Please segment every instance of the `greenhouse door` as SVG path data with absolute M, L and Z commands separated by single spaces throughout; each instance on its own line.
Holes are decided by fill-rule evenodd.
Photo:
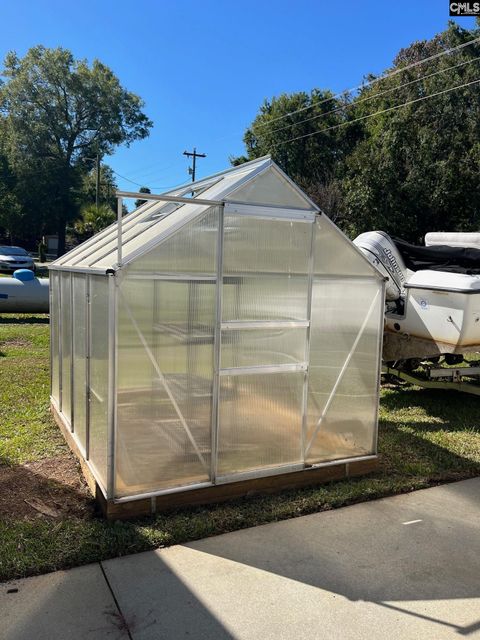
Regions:
M 309 325 L 309 269 L 312 244 L 313 214 L 291 210 L 271 209 L 241 205 L 225 205 L 221 301 L 220 346 L 218 369 L 218 423 L 216 480 L 223 483 L 242 475 L 267 475 L 270 470 L 303 468 L 302 443 L 302 425 L 304 412 L 308 329 Z

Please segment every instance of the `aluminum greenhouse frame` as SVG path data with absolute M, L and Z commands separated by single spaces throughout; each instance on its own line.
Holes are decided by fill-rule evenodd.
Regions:
M 305 484 L 362 473 L 374 467 L 377 453 L 377 417 L 385 280 L 363 255 L 267 156 L 161 195 L 118 192 L 118 221 L 57 260 L 50 266 L 52 391 L 51 406 L 58 423 L 91 480 L 108 516 L 136 515 L 175 505 L 218 500 L 251 492 Z M 146 198 L 145 203 L 122 219 L 123 198 Z

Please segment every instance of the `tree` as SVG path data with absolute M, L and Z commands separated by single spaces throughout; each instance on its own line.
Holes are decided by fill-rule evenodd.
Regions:
M 480 84 L 471 84 L 462 88 L 455 88 L 478 80 L 480 21 L 475 28 L 469 31 L 452 22 L 445 31 L 428 41 L 416 42 L 399 52 L 392 67 L 379 76 L 367 76 L 364 89 L 349 98 L 335 98 L 327 91 L 314 90 L 311 94 L 283 95 L 264 103 L 244 137 L 247 155 L 232 159 L 235 164 L 268 153 L 351 237 L 365 230 L 381 229 L 412 241 L 420 241 L 428 230 L 477 230 L 480 226 L 480 185 L 478 178 L 480 167 Z M 467 42 L 471 44 L 448 55 L 436 55 Z M 402 71 L 408 65 L 422 61 L 432 56 L 436 58 Z
M 102 163 L 100 166 L 100 177 L 99 202 L 106 204 L 113 210 L 116 210 L 116 200 L 115 193 L 118 187 L 114 175 L 113 170 L 107 165 Z M 96 187 L 97 183 L 96 168 L 93 168 L 83 175 L 81 185 L 78 194 L 78 199 L 81 205 L 87 205 L 96 202 Z
M 477 84 L 452 91 L 448 89 L 477 80 L 480 45 L 476 43 L 457 51 L 454 55 L 445 55 L 376 83 L 362 91 L 355 101 L 355 116 L 362 117 L 389 109 L 386 113 L 364 119 L 362 137 L 347 161 L 347 170 L 343 184 L 344 200 L 351 233 L 377 228 L 418 243 L 428 231 L 478 230 L 480 223 L 480 188 L 478 177 L 480 166 L 480 90 Z M 466 30 L 452 22 L 446 30 L 429 41 L 417 42 L 400 51 L 388 73 L 479 37 L 480 29 Z M 405 103 L 411 103 L 399 109 L 394 107 Z
M 139 190 L 140 193 L 150 194 L 151 192 L 151 190 L 147 187 L 143 187 L 142 185 Z M 135 208 L 137 208 L 139 207 L 147 201 L 143 199 L 138 199 L 136 200 L 135 201 Z
M 15 177 L 11 171 L 6 156 L 2 153 L 0 144 L 0 227 L 3 231 L 6 239 L 13 243 L 13 232 L 15 227 L 21 216 L 20 208 L 13 191 L 16 183 Z
M 21 59 L 13 51 L 5 57 L 3 75 L 5 82 L 0 88 L 0 108 L 3 115 L 5 132 L 5 150 L 13 170 L 33 173 L 37 170 L 50 177 L 49 203 L 59 235 L 59 256 L 64 252 L 66 224 L 78 215 L 78 204 L 74 198 L 89 158 L 97 154 L 103 156 L 111 154 L 116 146 L 146 137 L 152 124 L 148 117 L 142 112 L 143 102 L 138 96 L 124 89 L 112 71 L 96 59 L 90 67 L 85 60 L 75 60 L 71 52 L 63 48 L 49 49 L 36 45 Z
M 344 160 L 358 138 L 358 126 L 346 130 L 341 127 L 349 118 L 350 101 L 346 98 L 339 99 L 333 96 L 332 92 L 315 88 L 309 94 L 302 92 L 289 95 L 284 94 L 264 102 L 257 116 L 244 135 L 247 155 L 230 159 L 234 166 L 269 153 L 291 178 L 295 181 L 334 219 L 338 219 L 342 211 L 342 195 L 339 183 L 342 173 Z
M 116 221 L 116 212 L 108 205 L 104 203 L 97 206 L 94 204 L 85 205 L 81 211 L 81 218 L 74 223 L 74 230 L 77 238 L 82 241 L 90 237 Z

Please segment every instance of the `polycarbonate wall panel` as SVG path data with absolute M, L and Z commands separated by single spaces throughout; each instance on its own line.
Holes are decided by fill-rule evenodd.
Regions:
M 221 368 L 261 366 L 259 365 L 277 365 L 302 363 L 305 359 L 305 349 L 306 329 L 300 328 L 267 328 L 263 329 L 222 330 Z
M 238 215 L 225 215 L 222 317 L 223 321 L 236 320 L 302 320 L 307 318 L 308 284 L 308 263 L 310 254 L 312 225 L 308 223 L 262 219 Z
M 50 288 L 50 319 L 51 359 L 51 394 L 56 402 L 58 407 L 60 407 L 60 372 L 59 349 L 59 339 L 60 341 L 59 328 L 60 302 L 59 297 L 60 293 L 59 288 L 59 275 L 56 271 L 51 271 L 49 284 Z
M 106 488 L 107 464 L 108 404 L 109 382 L 109 349 L 108 276 L 90 276 L 90 404 L 89 437 L 89 460 L 94 466 L 102 483 Z
M 269 274 L 305 275 L 308 271 L 308 260 L 310 253 L 312 223 L 305 222 L 251 217 L 247 215 L 230 214 L 225 216 L 224 229 L 224 274 L 233 275 L 238 273 Z
M 271 168 L 248 182 L 243 186 L 229 195 L 229 198 L 234 201 L 244 203 L 252 203 L 268 205 L 277 205 L 288 208 L 310 209 L 311 207 L 305 199 L 281 175 Z
M 85 449 L 86 443 L 86 388 L 87 370 L 86 347 L 87 327 L 86 323 L 87 305 L 87 276 L 83 274 L 78 274 L 72 273 L 72 280 L 73 312 L 73 399 L 74 419 L 73 430 L 81 446 Z
M 119 287 L 118 310 L 118 365 L 117 370 L 118 390 L 150 389 L 155 373 L 147 354 L 141 343 L 134 325 L 127 311 L 126 302 L 131 310 L 135 321 L 138 325 L 143 337 L 149 346 L 153 341 L 154 323 L 153 316 L 155 280 L 132 280 L 127 276 Z M 117 392 L 117 401 L 122 401 L 120 396 Z M 141 395 L 138 399 L 143 402 Z
M 235 473 L 261 469 L 301 462 L 302 401 L 304 374 L 300 372 L 240 375 L 231 376 L 223 374 L 220 378 L 220 401 L 218 447 L 218 476 L 228 476 Z
M 312 325 L 311 329 L 306 446 L 307 450 L 306 461 L 311 463 L 371 454 L 375 452 L 376 430 L 376 414 L 378 398 L 377 380 L 378 370 L 380 321 L 383 308 L 382 290 L 378 280 L 319 279 L 314 280 L 312 296 Z
M 70 273 L 60 273 L 61 300 L 60 316 L 61 328 L 61 356 L 62 360 L 61 371 L 61 387 L 62 391 L 61 406 L 61 410 L 66 419 L 70 422 L 72 417 L 71 392 L 72 376 L 71 378 L 72 355 L 72 311 L 71 288 L 71 277 Z
M 122 496 L 203 482 L 210 480 L 210 469 L 215 301 L 215 282 L 161 280 L 145 281 L 127 277 L 122 284 L 119 305 L 117 424 L 116 457 L 117 461 L 116 496 Z
M 133 262 L 130 267 L 129 273 L 133 273 L 205 274 L 214 275 L 216 268 L 216 256 L 218 233 L 218 224 L 219 216 L 217 208 L 208 208 L 205 213 L 183 227 L 164 242 L 144 256 Z
M 315 266 L 315 275 L 341 275 L 352 276 L 350 275 L 372 277 L 374 274 L 374 268 L 369 264 L 367 260 L 361 253 L 333 224 L 324 214 L 315 223 L 316 231 L 314 244 Z
M 291 320 L 305 320 L 307 315 L 308 283 L 307 277 L 282 275 L 276 276 L 247 274 L 233 277 L 224 275 L 223 282 L 222 316 L 224 321 L 240 320 L 245 321 Z

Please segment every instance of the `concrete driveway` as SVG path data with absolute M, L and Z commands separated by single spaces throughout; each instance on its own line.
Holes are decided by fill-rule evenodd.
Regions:
M 236 532 L 188 544 L 107 561 L 103 563 L 0 585 L 0 638 L 4 640 L 131 639 L 135 640 L 298 639 L 438 640 L 463 637 L 480 640 L 480 478 Z

